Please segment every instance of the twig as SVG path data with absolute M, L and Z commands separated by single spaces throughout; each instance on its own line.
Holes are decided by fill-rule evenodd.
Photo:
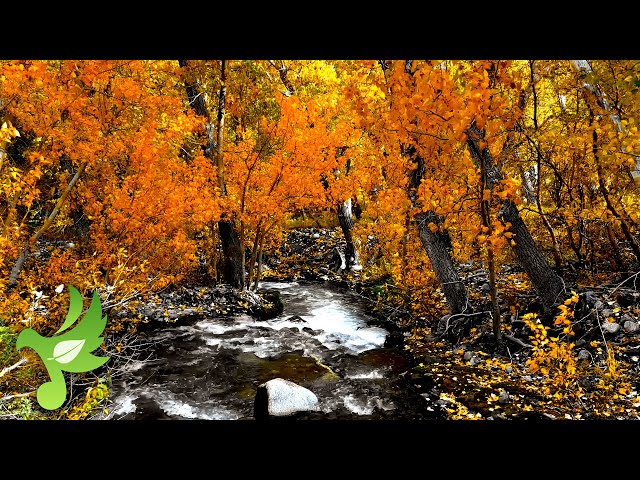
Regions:
M 0 402 L 6 401 L 12 399 L 26 396 L 30 395 L 36 392 L 36 390 L 32 390 L 32 391 L 20 394 L 17 394 L 4 396 L 0 398 Z
M 457 317 L 465 317 L 476 316 L 480 315 L 487 314 L 491 315 L 493 313 L 489 311 L 479 311 L 477 312 L 468 313 L 460 312 L 462 313 L 451 314 L 449 320 L 450 320 Z
M 27 359 L 23 357 L 22 359 L 17 362 L 13 365 L 9 367 L 4 368 L 0 373 L 0 377 L 4 376 L 6 374 L 12 370 L 27 362 Z
M 611 295 L 619 288 L 625 283 L 631 279 L 637 277 L 639 274 L 640 276 L 640 271 L 629 277 L 616 286 L 610 293 L 609 291 L 609 295 Z
M 525 348 L 533 348 L 533 346 L 529 344 L 525 343 L 519 339 L 510 335 L 503 334 L 502 336 L 507 339 Z

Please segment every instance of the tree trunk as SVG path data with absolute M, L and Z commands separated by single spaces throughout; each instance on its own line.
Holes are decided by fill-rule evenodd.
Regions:
M 249 289 L 251 286 L 252 280 L 254 277 L 254 272 L 256 268 L 256 263 L 258 259 L 258 253 L 260 248 L 260 244 L 262 232 L 262 219 L 257 224 L 255 236 L 253 244 L 253 248 L 251 252 L 251 256 L 247 268 L 247 274 L 246 283 Z M 260 273 L 256 271 L 255 276 L 256 289 L 257 287 L 257 279 Z
M 207 143 L 205 147 L 205 156 L 217 165 L 217 178 L 220 195 L 224 197 L 227 193 L 224 175 L 223 148 L 224 136 L 224 120 L 226 96 L 226 61 L 223 60 L 221 66 L 221 85 L 218 96 L 217 130 L 210 121 L 210 113 L 204 95 L 200 92 L 197 84 L 185 80 L 185 87 L 190 104 L 196 113 L 206 118 Z M 234 219 L 227 215 L 220 220 L 218 226 L 223 255 L 221 266 L 224 281 L 235 288 L 244 288 L 244 266 L 243 251 Z M 179 59 L 179 66 L 184 67 L 188 66 L 188 61 Z
M 218 221 L 219 234 L 223 249 L 223 259 L 221 267 L 224 281 L 233 287 L 240 289 L 244 287 L 244 262 L 242 250 L 238 234 L 236 230 L 234 222 L 223 220 Z
M 574 240 L 573 235 L 573 229 L 570 225 L 568 221 L 565 220 L 567 231 L 567 238 L 569 242 L 570 247 L 576 254 L 577 259 L 580 263 L 583 259 L 583 255 L 581 251 L 583 244 L 584 237 L 581 233 L 580 229 L 580 225 L 577 225 L 578 243 Z
M 432 232 L 429 226 L 432 223 L 438 226 L 443 220 L 432 211 L 416 213 L 415 218 L 421 242 L 428 256 L 448 305 L 451 315 L 470 311 L 466 289 L 456 270 L 449 250 L 450 240 L 448 234 L 440 230 Z
M 611 246 L 612 257 L 611 260 L 612 267 L 618 271 L 625 271 L 626 267 L 622 258 L 618 243 L 613 232 L 610 222 L 606 221 L 605 224 L 605 228 L 608 239 Z
M 360 269 L 359 260 L 359 256 L 352 237 L 352 228 L 354 224 L 352 213 L 352 202 L 350 198 L 346 201 L 338 204 L 337 207 L 338 221 L 345 239 L 346 244 L 345 257 L 345 271 Z
M 540 198 L 541 193 L 540 190 L 541 182 L 537 181 L 537 191 L 535 195 L 535 202 L 538 209 L 539 214 L 544 225 L 549 233 L 552 245 L 552 250 L 555 266 L 557 268 L 561 268 L 562 264 L 562 260 L 560 252 L 560 247 L 558 242 L 553 228 L 544 212 Z M 541 168 L 541 163 L 538 157 L 538 167 L 537 171 L 540 172 Z
M 451 315 L 471 311 L 468 301 L 466 288 L 459 276 L 450 253 L 451 242 L 448 233 L 440 227 L 443 219 L 430 210 L 429 211 L 416 213 L 415 218 L 420 240 L 428 256 L 448 305 Z M 419 208 L 417 200 L 417 191 L 424 173 L 424 163 L 423 159 L 415 155 L 412 149 L 408 149 L 408 153 L 413 156 L 413 161 L 417 164 L 417 168 L 409 172 L 409 187 L 408 194 L 413 206 Z M 432 232 L 431 224 L 437 227 Z
M 259 253 L 258 258 L 258 262 L 257 269 L 254 282 L 254 291 L 258 289 L 259 283 L 261 276 L 263 264 L 263 251 L 265 235 L 269 229 L 267 229 L 261 232 L 260 239 L 258 246 Z
M 489 276 L 489 290 L 492 307 L 492 326 L 495 340 L 498 344 L 502 341 L 500 308 L 497 295 L 496 266 L 494 249 L 493 245 L 487 245 L 487 265 Z M 484 194 L 480 196 L 480 208 L 483 227 L 489 232 L 491 231 L 490 206 L 490 200 L 485 198 Z M 482 191 L 489 188 L 485 166 L 482 162 L 481 167 Z
M 515 235 L 515 244 L 513 248 L 520 264 L 526 272 L 543 304 L 545 311 L 550 311 L 562 301 L 566 292 L 564 282 L 549 265 L 546 259 L 537 247 L 527 227 L 523 221 L 515 204 L 511 201 L 505 200 L 502 205 L 501 214 L 503 221 L 511 223 L 511 230 Z M 484 165 L 487 178 L 487 185 L 491 189 L 503 178 L 494 160 L 488 148 L 480 148 L 480 141 L 484 139 L 484 134 L 473 121 L 468 131 L 467 147 L 478 167 Z

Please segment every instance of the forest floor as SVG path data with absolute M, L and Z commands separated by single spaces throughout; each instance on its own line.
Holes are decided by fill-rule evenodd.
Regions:
M 313 228 L 291 230 L 277 258 L 270 258 L 264 279 L 324 281 L 347 288 L 372 304 L 372 311 L 391 332 L 390 337 L 406 351 L 412 366 L 406 373 L 425 396 L 436 398 L 449 419 L 531 419 L 540 420 L 571 419 L 607 419 L 630 420 L 640 419 L 640 403 L 638 375 L 640 368 L 640 294 L 636 287 L 637 273 L 570 270 L 563 272 L 568 298 L 557 312 L 545 315 L 540 311 L 536 296 L 524 272 L 516 265 L 504 265 L 498 275 L 498 298 L 501 309 L 501 342 L 495 342 L 488 289 L 488 273 L 481 263 L 460 264 L 460 275 L 468 289 L 471 309 L 477 313 L 453 319 L 447 315 L 443 300 L 429 314 L 410 309 L 408 303 L 389 294 L 389 278 L 369 279 L 359 271 L 345 273 L 338 270 L 340 263 L 336 248 L 341 246 L 340 230 Z

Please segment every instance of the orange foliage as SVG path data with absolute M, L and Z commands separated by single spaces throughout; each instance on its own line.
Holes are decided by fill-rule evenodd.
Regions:
M 609 249 L 605 226 L 616 239 L 623 239 L 622 221 L 636 235 L 640 200 L 633 175 L 638 147 L 638 66 L 633 61 L 596 61 L 586 79 L 567 61 L 278 61 L 228 61 L 224 157 L 227 197 L 218 197 L 215 166 L 204 154 L 204 122 L 215 122 L 215 110 L 208 119 L 195 115 L 188 104 L 178 61 L 114 60 L 11 60 L 0 62 L 0 67 L 0 199 L 0 307 L 10 322 L 25 316 L 35 291 L 50 291 L 59 283 L 71 282 L 83 290 L 102 288 L 117 296 L 185 281 L 197 266 L 199 257 L 216 250 L 214 224 L 224 212 L 237 218 L 244 247 L 277 245 L 287 221 L 302 211 L 335 211 L 336 205 L 352 197 L 363 211 L 353 230 L 370 272 L 389 274 L 397 286 L 430 298 L 434 283 L 427 258 L 415 234 L 414 216 L 417 212 L 407 194 L 408 174 L 415 166 L 405 152 L 411 147 L 426 165 L 417 194 L 417 205 L 442 217 L 442 224 L 431 228 L 445 229 L 451 238 L 452 255 L 455 261 L 484 260 L 489 247 L 499 262 L 508 261 L 516 238 L 498 214 L 503 201 L 514 201 L 542 250 L 549 250 L 554 233 L 566 260 L 576 254 L 605 257 Z M 23 248 L 43 224 L 69 182 L 84 164 L 86 168 L 43 238 L 49 241 L 73 242 L 73 248 L 49 243 L 47 255 L 31 255 L 13 294 L 6 291 L 9 274 Z M 504 179 L 488 189 L 466 146 L 467 130 L 473 120 L 484 133 L 483 144 L 499 165 Z M 220 80 L 216 61 L 189 62 L 191 70 L 213 110 Z M 483 223 L 481 202 L 489 203 L 489 220 Z M 604 108 L 603 93 L 612 107 Z

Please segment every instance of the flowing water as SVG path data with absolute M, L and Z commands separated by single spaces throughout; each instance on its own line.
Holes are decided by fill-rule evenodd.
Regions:
M 402 374 L 408 368 L 405 356 L 396 348 L 384 347 L 389 331 L 377 326 L 361 301 L 354 295 L 321 284 L 289 282 L 265 282 L 260 286 L 265 290 L 278 290 L 284 303 L 283 314 L 271 320 L 261 321 L 248 316 L 205 319 L 181 326 L 165 327 L 153 331 L 145 340 L 154 344 L 152 358 L 130 363 L 113 379 L 113 418 L 136 419 L 181 419 L 252 420 L 256 389 L 260 384 L 278 376 L 310 389 L 318 397 L 320 412 L 309 414 L 307 418 L 340 419 L 395 419 L 412 420 L 439 418 L 438 408 L 427 396 L 412 389 Z

